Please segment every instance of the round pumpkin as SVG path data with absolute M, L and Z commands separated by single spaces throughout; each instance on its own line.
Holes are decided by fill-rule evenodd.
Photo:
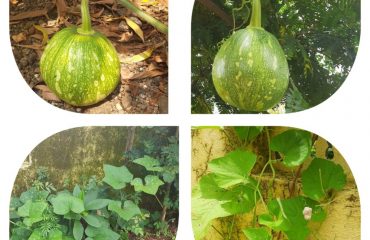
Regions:
M 212 77 L 215 88 L 220 97 L 227 103 L 242 110 L 259 112 L 264 111 L 273 107 L 280 102 L 284 95 L 289 83 L 289 71 L 287 61 L 284 53 L 278 41 L 273 35 L 262 28 L 258 20 L 257 24 L 253 23 L 246 28 L 235 32 L 222 45 L 215 57 L 212 70 Z M 258 1 L 253 1 L 257 5 L 253 9 L 257 14 L 253 16 L 252 11 L 252 18 L 260 18 Z
M 41 58 L 40 67 L 41 74 L 43 79 L 47 85 L 59 98 L 72 105 L 79 106 L 85 106 L 94 104 L 106 98 L 116 87 L 120 79 L 120 63 L 115 48 L 105 36 L 100 33 L 95 31 L 91 34 L 81 34 L 76 27 L 68 27 L 55 34 L 48 44 Z

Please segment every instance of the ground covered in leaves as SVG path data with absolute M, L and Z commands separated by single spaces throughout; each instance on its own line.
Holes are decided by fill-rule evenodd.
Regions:
M 74 107 L 58 99 L 47 87 L 40 76 L 39 61 L 46 43 L 58 30 L 71 25 L 80 25 L 80 0 L 10 0 L 10 34 L 13 53 L 21 73 L 28 84 L 36 94 L 56 107 L 75 112 L 88 113 L 168 113 L 168 73 L 167 58 L 168 42 L 167 35 L 161 33 L 149 24 L 141 20 L 133 13 L 124 7 L 116 0 L 90 0 L 90 10 L 93 28 L 103 33 L 110 39 L 117 50 L 121 61 L 121 83 L 107 99 L 95 105 L 87 107 Z M 168 19 L 167 0 L 130 0 L 134 5 L 167 25 Z M 143 32 L 143 40 L 129 25 L 132 20 Z M 137 58 L 140 53 L 144 53 L 145 57 Z

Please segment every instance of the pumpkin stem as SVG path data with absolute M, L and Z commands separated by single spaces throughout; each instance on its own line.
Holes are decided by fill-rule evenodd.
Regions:
M 82 24 L 80 28 L 78 29 L 79 33 L 89 35 L 94 33 L 94 31 L 91 26 L 91 22 L 89 10 L 88 0 L 81 0 L 81 8 Z
M 252 11 L 251 20 L 250 22 L 249 27 L 257 27 L 261 28 L 261 4 L 260 0 L 253 0 L 252 5 Z

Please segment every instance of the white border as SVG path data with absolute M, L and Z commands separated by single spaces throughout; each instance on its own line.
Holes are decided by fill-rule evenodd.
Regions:
M 8 230 L 8 207 L 11 189 L 18 170 L 26 156 L 37 144 L 54 133 L 74 127 L 87 126 L 108 126 L 112 125 L 123 126 L 137 125 L 148 126 L 180 125 L 180 220 L 177 239 L 182 240 L 193 239 L 190 216 L 190 180 L 191 160 L 190 126 L 207 125 L 244 125 L 289 126 L 302 128 L 316 133 L 332 142 L 340 151 L 350 166 L 357 181 L 361 199 L 362 213 L 362 239 L 370 239 L 370 228 L 368 227 L 370 215 L 370 191 L 368 187 L 368 172 L 370 168 L 368 148 L 370 129 L 370 101 L 369 66 L 370 40 L 369 36 L 370 10 L 370 1 L 362 1 L 362 33 L 360 50 L 351 74 L 340 89 L 327 101 L 312 109 L 298 113 L 281 115 L 190 115 L 190 50 L 191 16 L 193 1 L 187 1 L 169 0 L 170 15 L 169 54 L 169 115 L 87 115 L 71 113 L 52 107 L 32 93 L 20 74 L 15 63 L 11 50 L 9 37 L 8 0 L 2 0 L 0 4 L 0 45 L 1 51 L 0 64 L 1 70 L 0 85 L 0 153 L 2 164 L 0 168 L 1 183 L 0 188 L 0 239 L 9 239 Z

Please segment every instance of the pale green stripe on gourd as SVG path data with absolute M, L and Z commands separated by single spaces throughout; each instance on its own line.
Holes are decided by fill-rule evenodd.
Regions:
M 113 46 L 106 37 L 97 32 L 90 35 L 79 34 L 76 27 L 70 27 L 62 30 L 53 37 L 47 46 L 41 59 L 40 66 L 43 79 L 51 90 L 61 99 L 73 105 L 84 106 L 93 104 L 102 100 L 113 91 L 119 82 L 120 70 L 120 63 L 116 52 Z

